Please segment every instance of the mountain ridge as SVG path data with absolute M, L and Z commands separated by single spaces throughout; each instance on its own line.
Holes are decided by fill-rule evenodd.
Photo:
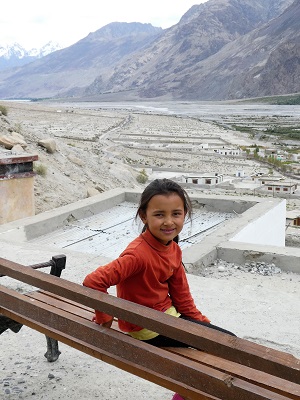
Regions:
M 231 43 L 227 44 L 218 54 L 204 61 L 201 66 L 202 76 L 193 86 L 205 93 L 210 93 L 209 99 L 218 100 L 224 98 L 229 99 L 259 97 L 296 93 L 300 92 L 300 82 L 295 78 L 300 76 L 300 48 L 299 44 L 300 34 L 300 29 L 291 29 L 293 24 L 300 28 L 300 4 L 295 1 L 292 5 L 285 10 L 281 15 L 266 24 Z M 238 66 L 242 59 L 243 67 L 238 73 Z M 294 58 L 293 72 L 290 64 Z M 279 69 L 285 69 L 285 73 L 279 73 Z M 278 59 L 278 53 L 282 54 Z M 204 95 L 202 99 L 207 100 Z M 235 71 L 234 75 L 230 71 Z M 194 98 L 198 98 L 197 93 Z M 250 42 L 252 46 L 248 47 Z
M 288 83 L 287 68 L 282 70 L 282 81 L 286 83 L 280 86 L 280 81 L 272 90 L 256 84 L 257 76 L 249 74 L 249 67 L 253 73 L 259 71 L 259 65 L 255 65 L 256 58 L 267 69 L 265 75 L 271 70 L 271 60 L 266 53 L 264 60 L 260 57 L 264 50 L 260 43 L 271 50 L 272 35 L 276 33 L 275 27 L 284 36 L 278 43 L 274 43 L 272 54 L 278 65 L 281 52 L 287 57 L 289 52 L 295 52 L 294 63 L 294 74 L 297 74 L 297 44 L 299 21 L 291 14 L 299 15 L 300 5 L 298 1 L 288 0 L 209 0 L 208 2 L 193 6 L 183 15 L 178 24 L 164 30 L 148 24 L 132 23 L 111 23 L 90 34 L 68 48 L 58 51 L 11 72 L 0 73 L 0 98 L 12 97 L 25 98 L 44 97 L 88 99 L 96 100 L 107 95 L 122 99 L 181 99 L 204 100 L 242 98 L 252 95 L 258 97 L 263 93 L 268 94 L 277 90 L 280 94 L 284 94 L 284 85 L 289 88 L 289 92 L 294 92 L 293 84 L 294 76 Z M 255 32 L 264 32 L 270 43 L 263 39 L 262 35 L 255 37 Z M 285 14 L 285 17 L 274 22 L 274 18 L 278 18 Z M 293 11 L 286 13 L 288 7 L 293 7 Z M 230 60 L 225 54 L 230 51 Z M 274 83 L 269 79 L 269 87 Z M 264 75 L 262 67 L 259 74 Z
M 131 23 L 111 23 L 90 34 L 76 43 L 67 48 L 55 52 L 22 67 L 9 72 L 0 72 L 0 97 L 4 98 L 8 97 L 7 93 L 13 93 L 9 97 L 25 98 L 42 97 L 52 97 L 60 94 L 61 91 L 71 90 L 75 90 L 79 87 L 84 87 L 93 82 L 101 71 L 104 75 L 109 71 L 110 67 L 116 63 L 122 58 L 124 54 L 129 54 L 136 51 L 161 34 L 162 28 L 153 27 L 151 24 Z M 115 33 L 114 38 L 107 33 L 111 30 L 111 26 L 118 27 L 119 33 Z
M 222 97 L 218 96 L 207 86 L 197 89 L 196 82 L 203 69 L 201 63 L 210 65 L 210 58 L 216 54 L 216 59 L 224 46 L 244 36 L 269 18 L 281 12 L 283 5 L 282 1 L 266 2 L 270 7 L 262 8 L 260 1 L 212 0 L 198 6 L 194 6 L 183 16 L 178 24 L 168 29 L 167 33 L 161 38 L 160 42 L 165 41 L 168 45 L 163 45 L 160 52 L 160 43 L 155 42 L 145 56 L 145 52 L 136 55 L 131 64 L 129 59 L 123 64 L 116 66 L 114 72 L 106 84 L 95 85 L 95 91 L 92 84 L 84 94 L 96 96 L 99 91 L 108 92 L 125 92 L 132 91 L 138 92 L 136 96 L 143 99 L 152 98 L 157 98 L 166 96 L 170 99 L 184 99 L 203 100 L 232 98 L 231 93 L 225 93 Z M 223 78 L 223 72 L 219 70 L 217 76 L 211 75 L 210 83 L 214 86 L 214 79 Z M 154 56 L 158 58 L 155 63 L 153 60 Z
M 27 64 L 54 52 L 63 48 L 56 42 L 50 41 L 41 47 L 37 48 L 26 49 L 18 43 L 6 44 L 0 45 L 0 70 L 8 68 L 12 68 L 22 66 Z

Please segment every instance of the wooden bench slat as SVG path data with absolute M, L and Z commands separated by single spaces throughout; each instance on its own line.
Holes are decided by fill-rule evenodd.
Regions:
M 206 353 L 189 348 L 172 348 L 169 347 L 164 349 L 173 353 L 182 355 L 187 358 L 218 369 L 229 374 L 242 378 L 250 382 L 259 384 L 260 386 L 277 392 L 294 400 L 300 399 L 300 386 L 292 382 L 288 382 L 282 379 L 260 371 L 254 370 L 253 369 Z M 94 311 L 85 307 L 82 309 L 80 304 L 73 302 L 65 301 L 65 299 L 60 296 L 56 296 L 48 292 L 38 291 L 25 294 L 29 297 L 36 299 L 45 303 L 72 314 L 86 319 L 90 321 Z M 113 328 L 118 330 L 117 326 L 114 322 Z
M 296 400 L 300 395 L 300 387 L 292 382 L 288 382 L 280 378 L 268 374 L 261 371 L 253 370 L 253 369 L 206 353 L 189 348 L 172 348 L 169 347 L 164 349 L 166 350 L 204 364 L 235 376 L 245 379 L 250 382 L 257 383 L 261 386 Z M 84 318 L 90 321 L 94 311 L 86 307 L 82 308 L 80 304 L 66 300 L 60 296 L 56 296 L 48 292 L 38 291 L 25 294 L 29 297 L 33 298 L 77 316 Z M 118 330 L 117 326 L 114 322 L 112 329 L 113 328 Z
M 276 392 L 295 400 L 300 399 L 300 385 L 274 376 L 261 371 L 258 371 L 246 366 L 229 361 L 213 355 L 190 348 L 168 347 L 166 350 L 183 356 L 192 360 L 200 362 L 211 367 L 213 367 L 232 375 L 242 378 L 250 382 L 259 384 L 260 386 Z
M 60 296 L 55 296 L 49 292 L 39 291 L 34 292 L 26 293 L 26 296 L 32 299 L 34 299 L 44 303 L 44 304 L 48 304 L 56 308 L 67 311 L 69 313 L 88 320 L 91 321 L 94 314 L 94 310 L 88 308 L 83 306 L 83 307 L 78 303 L 72 302 L 66 299 L 64 299 Z
M 25 294 L 27 295 L 33 293 L 42 293 L 49 297 L 53 297 L 54 299 L 59 300 L 65 303 L 69 304 L 74 305 L 79 308 L 94 313 L 94 309 L 84 305 L 84 304 L 79 303 L 69 299 L 65 297 L 60 296 L 48 291 L 42 290 L 36 290 L 38 291 L 27 293 Z
M 167 381 L 163 374 L 157 373 L 152 376 L 152 371 L 149 371 L 145 368 L 132 363 L 131 361 L 124 363 L 120 357 L 116 357 L 112 358 L 107 352 L 94 345 L 87 345 L 85 341 L 77 339 L 76 340 L 70 335 L 61 332 L 49 326 L 48 327 L 36 322 L 35 319 L 32 319 L 27 316 L 25 318 L 26 310 L 20 314 L 3 307 L 0 307 L 0 312 L 30 327 L 59 340 L 73 347 L 90 355 L 136 375 L 172 390 L 176 387 L 185 395 L 189 395 L 191 399 L 208 400 L 222 400 L 214 396 L 211 396 L 199 391 L 195 397 L 194 393 L 191 394 L 188 387 L 184 387 L 184 393 L 176 380 L 169 379 Z M 95 323 L 88 322 L 94 328 L 98 326 Z M 38 306 L 39 301 L 37 299 L 33 306 Z M 45 317 L 45 310 L 42 306 L 42 313 Z M 1 301 L 1 291 L 0 293 L 0 303 Z M 36 315 L 41 315 L 38 311 Z M 105 329 L 107 328 L 103 328 L 101 330 Z
M 229 360 L 257 369 L 296 383 L 300 382 L 300 368 L 299 361 L 291 355 L 256 344 L 249 341 L 223 334 L 215 330 L 185 321 L 176 320 L 172 317 L 146 307 L 123 300 L 82 286 L 41 272 L 4 259 L 0 258 L 0 273 L 63 297 L 84 305 L 93 309 L 98 309 L 107 313 L 165 335 L 183 342 L 190 346 Z
M 26 296 L 0 286 L 0 298 L 1 312 L 44 333 L 96 357 L 132 372 L 147 379 L 173 390 L 175 389 L 184 396 L 188 396 L 192 399 L 200 399 L 204 392 L 207 398 L 213 398 L 225 400 L 287 400 L 284 396 L 256 386 L 241 379 L 236 378 L 183 357 L 157 348 L 110 329 L 103 327 L 77 317 L 38 301 L 32 301 Z M 162 364 L 164 375 L 161 374 Z M 144 372 L 138 373 L 139 368 Z

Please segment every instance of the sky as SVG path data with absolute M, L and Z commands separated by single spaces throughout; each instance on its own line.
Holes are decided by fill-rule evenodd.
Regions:
M 18 43 L 28 50 L 41 47 L 50 41 L 58 42 L 62 47 L 67 47 L 85 37 L 89 34 L 112 22 L 133 22 L 150 23 L 154 26 L 167 28 L 177 23 L 185 12 L 189 10 L 193 5 L 203 3 L 208 0 L 152 0 L 148 1 L 138 0 L 84 0 L 83 2 L 74 0 L 53 0 L 49 1 L 43 0 L 10 0 L 5 2 L 5 6 L 1 7 L 0 18 L 0 47 L 7 44 Z

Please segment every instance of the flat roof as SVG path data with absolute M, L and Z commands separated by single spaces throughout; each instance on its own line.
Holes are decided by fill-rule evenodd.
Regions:
M 142 223 L 135 223 L 135 214 L 142 190 L 117 188 L 31 217 L 0 225 L 0 240 L 33 249 L 55 252 L 59 249 L 62 254 L 78 254 L 78 257 L 97 258 L 108 260 L 114 259 L 122 252 L 129 242 L 137 236 L 142 230 Z M 236 196 L 208 195 L 198 191 L 188 190 L 193 206 L 193 215 L 192 224 L 186 223 L 180 235 L 180 245 L 183 251 L 183 261 L 190 272 L 197 271 L 212 262 L 218 257 L 224 257 L 223 248 L 227 245 L 238 249 L 240 241 L 244 247 L 246 242 L 251 250 L 254 245 L 282 246 L 286 227 L 286 216 L 285 201 L 278 198 L 245 197 Z M 276 233 L 267 231 L 270 224 L 276 227 Z M 230 249 L 230 259 L 234 258 L 234 251 Z
M 125 201 L 104 211 L 100 212 L 95 215 L 78 220 L 69 220 L 67 224 L 62 227 L 47 234 L 39 236 L 28 241 L 30 243 L 37 244 L 40 246 L 53 246 L 60 249 L 67 249 L 84 253 L 101 255 L 110 258 L 116 258 L 126 247 L 132 240 L 138 236 L 142 229 L 142 223 L 135 222 L 135 215 L 138 205 L 132 202 Z M 200 209 L 194 209 L 193 214 L 192 223 L 187 220 L 180 235 L 180 245 L 182 249 L 187 248 L 199 242 L 205 237 L 218 228 L 223 222 L 236 217 L 236 213 L 207 211 Z

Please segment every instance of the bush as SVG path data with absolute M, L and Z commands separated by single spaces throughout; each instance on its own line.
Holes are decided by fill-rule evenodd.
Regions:
M 47 172 L 47 167 L 45 165 L 41 164 L 34 164 L 33 170 L 37 173 L 35 174 L 37 174 L 41 176 L 45 176 Z
M 0 105 L 0 113 L 2 113 L 2 115 L 7 116 L 8 112 L 8 110 L 6 106 Z
M 22 127 L 21 123 L 18 123 L 14 125 L 14 129 L 13 130 L 18 133 L 21 133 L 22 129 Z
M 275 104 L 280 105 L 299 105 L 300 103 L 300 96 L 298 95 L 296 96 L 291 96 L 280 98 L 279 97 Z
M 145 170 L 144 168 L 143 171 L 142 169 L 136 179 L 138 183 L 143 184 L 145 184 L 147 182 L 148 178 L 148 176 Z

